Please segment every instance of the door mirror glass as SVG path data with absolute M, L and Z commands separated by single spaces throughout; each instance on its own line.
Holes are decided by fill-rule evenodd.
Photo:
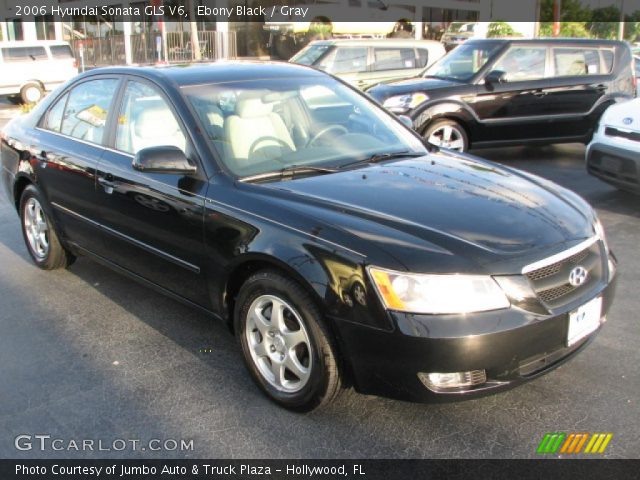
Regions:
M 506 72 L 499 70 L 493 70 L 486 75 L 485 80 L 485 85 L 490 85 L 506 83 L 507 79 L 507 75 Z
M 405 115 L 399 115 L 397 116 L 401 123 L 405 125 L 407 127 L 413 129 L 413 122 L 410 117 L 409 117 Z
M 145 148 L 138 151 L 135 156 L 132 165 L 134 169 L 141 172 L 150 173 L 182 174 L 187 175 L 196 173 L 197 169 L 196 165 L 190 162 L 182 150 L 174 146 L 155 146 Z

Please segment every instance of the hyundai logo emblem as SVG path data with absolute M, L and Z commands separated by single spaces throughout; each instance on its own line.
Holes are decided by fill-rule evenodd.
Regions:
M 570 272 L 569 277 L 569 282 L 572 286 L 577 287 L 583 284 L 587 281 L 588 277 L 588 272 L 585 268 L 581 266 L 577 266 Z
M 629 117 L 625 117 L 623 120 L 623 122 L 625 125 L 629 125 L 633 123 L 633 118 Z

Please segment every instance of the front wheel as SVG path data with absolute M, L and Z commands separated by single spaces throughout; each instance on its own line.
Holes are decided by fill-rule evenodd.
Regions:
M 20 215 L 24 240 L 30 255 L 37 266 L 45 270 L 51 270 L 61 268 L 65 268 L 73 262 L 74 258 L 61 244 L 50 215 L 46 201 L 38 189 L 33 185 L 28 185 L 22 193 L 20 203 Z
M 270 398 L 283 407 L 298 411 L 308 411 L 331 402 L 341 389 L 341 378 L 338 366 L 338 354 L 332 337 L 319 310 L 310 296 L 299 284 L 275 271 L 261 271 L 250 277 L 241 289 L 236 302 L 235 315 L 235 329 L 242 351 L 245 363 L 255 382 Z
M 440 147 L 460 152 L 465 152 L 468 148 L 468 137 L 464 128 L 456 121 L 448 119 L 434 121 L 435 122 L 427 127 L 424 134 L 424 139 L 430 143 Z

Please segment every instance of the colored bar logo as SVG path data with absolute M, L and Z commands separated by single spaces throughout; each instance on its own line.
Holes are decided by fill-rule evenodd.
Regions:
M 582 453 L 589 454 L 603 454 L 613 436 L 613 433 L 575 433 L 554 432 L 545 434 L 537 449 L 537 454 L 578 454 Z

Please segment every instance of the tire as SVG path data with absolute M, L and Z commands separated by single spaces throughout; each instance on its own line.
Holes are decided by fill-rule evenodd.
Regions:
M 242 351 L 245 364 L 255 382 L 271 400 L 288 409 L 300 412 L 306 412 L 331 403 L 341 390 L 342 380 L 339 364 L 339 356 L 333 337 L 326 324 L 320 311 L 311 297 L 298 283 L 275 271 L 265 270 L 252 275 L 241 288 L 235 304 L 234 319 L 235 331 Z M 276 307 L 281 313 L 279 322 L 271 316 Z M 292 364 L 293 369 L 286 368 Z M 262 312 L 259 317 L 256 312 Z
M 28 251 L 35 264 L 43 270 L 52 270 L 68 267 L 76 258 L 61 245 L 53 223 L 48 203 L 35 185 L 28 185 L 21 195 L 19 211 L 20 215 L 23 237 Z
M 467 152 L 469 145 L 468 136 L 463 126 L 455 120 L 447 119 L 440 119 L 427 126 L 424 133 L 423 138 L 429 142 L 442 148 L 446 148 L 461 152 Z
M 28 104 L 36 103 L 40 101 L 44 96 L 44 90 L 42 87 L 42 85 L 36 82 L 32 82 L 23 86 L 20 91 L 20 97 L 23 103 Z

